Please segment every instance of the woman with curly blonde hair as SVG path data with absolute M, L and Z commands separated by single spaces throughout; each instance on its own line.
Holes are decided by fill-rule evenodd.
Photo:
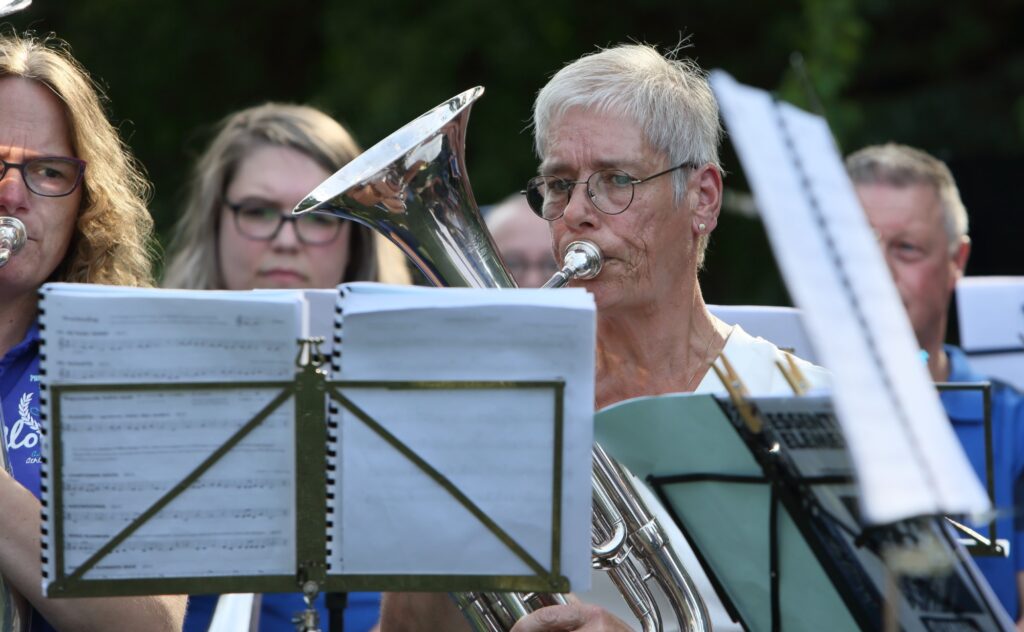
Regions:
M 39 517 L 40 437 L 38 419 L 39 375 L 38 288 L 47 281 L 134 285 L 152 285 L 152 221 L 145 206 L 150 187 L 104 111 L 102 95 L 62 42 L 8 33 L 0 36 L 0 216 L 12 217 L 23 223 L 28 239 L 0 270 L 0 402 L 12 475 L 0 470 L 0 534 L 0 575 L 32 605 L 34 630 L 119 629 L 180 630 L 185 601 L 183 597 L 144 597 L 72 600 L 45 598 L 41 592 Z

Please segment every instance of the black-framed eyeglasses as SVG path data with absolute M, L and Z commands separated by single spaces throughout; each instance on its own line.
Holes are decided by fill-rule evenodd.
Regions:
M 307 245 L 324 245 L 335 240 L 341 231 L 343 220 L 334 216 L 312 213 L 306 213 L 299 215 L 286 215 L 279 209 L 265 202 L 255 201 L 244 201 L 237 204 L 223 198 L 224 205 L 232 211 L 235 225 L 239 233 L 246 238 L 258 241 L 269 241 L 275 239 L 285 222 L 292 222 L 296 235 L 300 242 Z
M 64 157 L 37 157 L 21 163 L 10 162 L 1 159 L 0 180 L 5 177 L 11 168 L 20 171 L 24 182 L 29 191 L 35 194 L 46 197 L 62 197 L 71 194 L 81 183 L 86 165 L 85 161 L 76 158 Z
M 617 169 L 605 169 L 594 172 L 586 180 L 573 181 L 553 176 L 537 176 L 529 180 L 525 189 L 521 193 L 525 195 L 529 205 L 536 214 L 545 220 L 554 221 L 562 217 L 576 185 L 586 184 L 588 196 L 596 208 L 603 213 L 613 215 L 624 212 L 632 203 L 635 192 L 635 186 L 682 168 L 697 168 L 696 163 L 686 162 L 644 178 L 636 178 L 624 171 Z

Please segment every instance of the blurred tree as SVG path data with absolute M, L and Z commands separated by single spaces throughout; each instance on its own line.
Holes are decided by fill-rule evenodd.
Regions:
M 321 107 L 349 126 L 365 148 L 436 104 L 477 84 L 488 90 L 473 110 L 467 136 L 467 161 L 478 203 L 491 203 L 520 188 L 537 167 L 528 126 L 533 98 L 548 77 L 569 61 L 597 48 L 633 39 L 672 49 L 680 45 L 705 68 L 724 68 L 744 83 L 772 90 L 802 108 L 824 112 L 841 147 L 849 151 L 868 143 L 896 140 L 924 147 L 951 163 L 972 214 L 973 273 L 1024 273 L 1015 247 L 1024 226 L 1013 185 L 1024 160 L 1024 28 L 1024 1 L 1002 0 L 942 7 L 923 0 L 781 0 L 773 2 L 635 0 L 627 5 L 609 0 L 524 0 L 518 3 L 481 3 L 470 0 L 342 2 L 319 0 L 206 0 L 202 2 L 139 2 L 131 0 L 36 0 L 30 8 L 7 19 L 20 30 L 52 31 L 69 41 L 77 57 L 108 90 L 112 112 L 157 186 L 152 209 L 162 232 L 172 224 L 193 158 L 203 149 L 212 125 L 233 110 L 266 100 L 305 102 Z M 728 212 L 712 242 L 704 285 L 708 300 L 726 303 L 783 303 L 787 300 L 758 219 Z M 729 188 L 741 193 L 746 185 L 729 146 L 723 150 Z

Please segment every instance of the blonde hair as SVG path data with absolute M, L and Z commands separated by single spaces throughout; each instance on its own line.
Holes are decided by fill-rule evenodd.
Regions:
M 856 184 L 884 184 L 896 187 L 919 185 L 933 186 L 943 211 L 944 227 L 947 234 L 949 253 L 954 255 L 960 244 L 967 235 L 969 226 L 968 215 L 951 172 L 945 163 L 921 150 L 902 144 L 889 143 L 882 145 L 868 146 L 848 156 L 846 160 L 846 167 L 852 181 Z
M 259 146 L 282 146 L 294 149 L 308 156 L 331 174 L 360 154 L 360 149 L 345 128 L 321 111 L 304 105 L 268 103 L 233 113 L 220 122 L 217 135 L 195 165 L 185 209 L 175 228 L 169 250 L 170 254 L 163 282 L 164 286 L 198 289 L 223 289 L 225 285 L 219 265 L 218 242 L 223 195 L 243 159 Z M 391 257 L 392 252 L 380 248 L 381 239 L 365 226 L 353 224 L 349 245 L 349 263 L 340 281 L 373 280 L 382 279 L 394 282 L 409 282 L 408 271 L 396 269 L 404 265 L 404 260 Z M 386 267 L 378 264 L 378 260 L 390 260 Z
M 541 161 L 545 158 L 550 129 L 569 109 L 578 108 L 622 116 L 642 128 L 649 147 L 666 156 L 671 166 L 685 163 L 710 164 L 721 170 L 718 151 L 723 132 L 719 120 L 718 105 L 704 71 L 690 59 L 677 57 L 677 49 L 664 55 L 652 46 L 640 44 L 621 45 L 586 55 L 558 71 L 539 93 L 532 110 L 536 152 Z M 683 169 L 672 175 L 676 201 L 682 200 L 689 170 Z M 697 241 L 698 269 L 702 266 L 709 236 L 702 234 Z
M 150 186 L 130 151 L 106 116 L 103 105 L 104 96 L 85 70 L 70 54 L 67 44 L 53 37 L 38 39 L 32 36 L 7 33 L 0 35 L 0 77 L 16 77 L 35 81 L 47 87 L 63 103 L 70 132 L 70 142 L 75 155 L 87 163 L 82 184 L 83 191 L 75 229 L 67 252 L 49 280 L 57 281 L 137 286 L 153 285 L 152 266 L 154 257 L 153 222 L 147 208 Z

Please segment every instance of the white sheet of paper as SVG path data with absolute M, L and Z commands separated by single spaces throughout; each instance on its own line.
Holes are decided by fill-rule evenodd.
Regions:
M 41 364 L 45 385 L 216 382 L 292 379 L 303 305 L 299 293 L 210 293 L 56 284 L 44 287 L 40 304 L 44 359 Z M 230 390 L 67 392 L 61 397 L 62 486 L 66 553 L 63 572 L 71 572 L 182 479 L 275 397 L 280 389 L 239 388 Z M 202 477 L 84 576 L 88 579 L 294 574 L 294 403 L 289 399 Z M 48 397 L 44 409 L 52 423 L 53 403 Z M 53 447 L 47 440 L 43 451 L 51 460 Z M 47 533 L 57 533 L 50 514 Z
M 589 587 L 590 495 L 590 448 L 592 441 L 595 315 L 591 296 L 580 290 L 494 290 L 402 288 L 353 283 L 343 293 L 340 366 L 334 368 L 336 379 L 385 380 L 565 380 L 565 414 L 561 570 L 575 588 Z M 550 568 L 552 551 L 551 526 L 555 403 L 551 389 L 464 391 L 376 391 L 361 389 L 346 391 L 357 404 L 448 478 L 545 568 Z M 526 575 L 534 572 L 445 491 L 350 414 L 341 414 L 335 436 L 340 446 L 335 498 L 346 510 L 333 524 L 330 573 L 381 573 Z
M 1024 352 L 1024 277 L 965 277 L 957 283 L 956 296 L 961 346 L 969 353 L 1005 351 L 1015 351 Z
M 958 282 L 956 295 L 961 346 L 970 358 L 972 367 L 983 375 L 1010 383 L 1020 389 L 1024 389 L 1024 277 L 967 277 Z
M 766 92 L 741 85 L 721 70 L 712 72 L 711 81 L 729 131 L 762 214 L 775 256 L 822 364 L 834 372 L 834 400 L 858 474 L 864 516 L 870 523 L 885 523 L 917 515 L 941 513 L 980 513 L 989 509 L 989 501 L 954 434 L 919 356 L 911 327 L 824 119 L 775 100 Z

